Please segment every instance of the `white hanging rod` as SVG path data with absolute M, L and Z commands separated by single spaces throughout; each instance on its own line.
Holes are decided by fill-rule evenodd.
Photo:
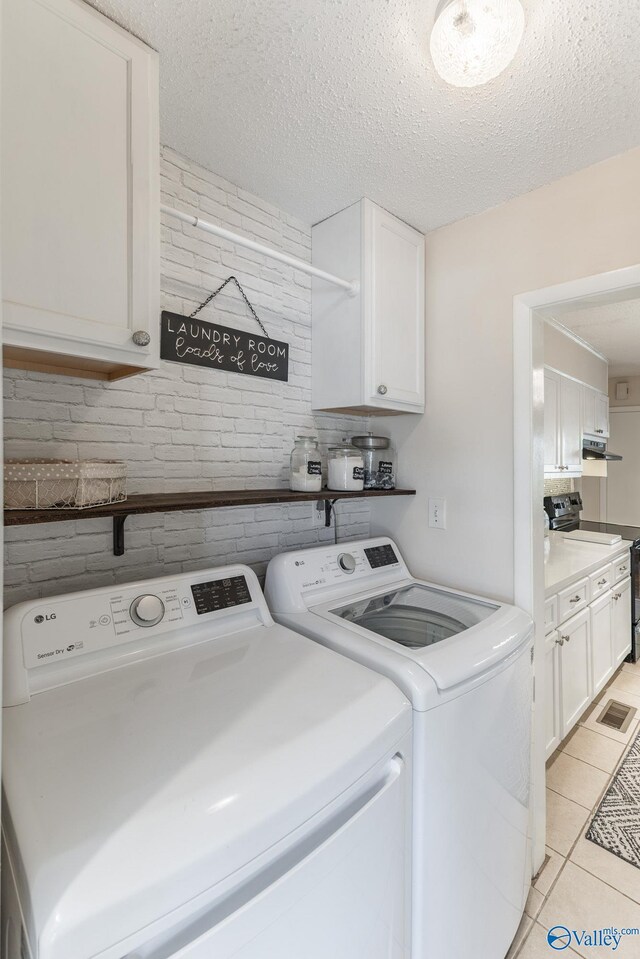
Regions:
M 349 281 L 319 269 L 306 262 L 272 249 L 210 222 L 206 221 L 195 215 L 186 213 L 165 205 L 160 205 L 161 212 L 217 236 L 293 267 L 307 274 L 345 289 L 350 296 L 355 296 L 359 291 L 359 283 L 355 281 Z

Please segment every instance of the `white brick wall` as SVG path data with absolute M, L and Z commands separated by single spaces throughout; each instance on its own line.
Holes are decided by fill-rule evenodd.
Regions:
M 367 427 L 363 419 L 311 414 L 311 381 L 310 280 L 306 275 L 163 216 L 162 231 L 162 307 L 187 314 L 230 274 L 236 274 L 271 336 L 290 343 L 290 378 L 284 383 L 165 362 L 159 371 L 109 383 L 13 370 L 4 370 L 5 456 L 111 457 L 128 462 L 130 492 L 287 486 L 288 456 L 297 432 L 317 431 L 322 447 Z M 33 597 L 234 562 L 248 563 L 261 575 L 270 556 L 288 548 L 333 540 L 333 531 L 313 525 L 313 504 L 297 504 L 129 517 L 126 524 L 126 551 L 124 557 L 113 557 L 111 524 L 105 519 L 5 529 L 5 606 Z M 302 259 L 310 259 L 310 227 L 164 147 L 161 160 L 163 202 L 202 215 Z M 225 291 L 201 317 L 252 331 L 256 326 L 237 293 Z M 366 501 L 345 501 L 337 506 L 340 538 L 369 534 L 369 509 Z

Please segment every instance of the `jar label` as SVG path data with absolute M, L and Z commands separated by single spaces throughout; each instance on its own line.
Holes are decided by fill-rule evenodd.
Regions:
M 380 460 L 378 466 L 378 471 L 385 474 L 389 474 L 389 475 L 393 474 L 393 466 L 392 462 L 384 461 Z
M 321 476 L 322 470 L 321 465 L 321 461 L 309 460 L 307 463 L 307 474 L 313 476 Z
M 353 480 L 364 480 L 364 468 L 360 466 L 353 467 Z

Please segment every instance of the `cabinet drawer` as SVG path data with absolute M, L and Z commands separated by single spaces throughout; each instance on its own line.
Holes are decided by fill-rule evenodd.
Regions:
M 630 575 L 630 560 L 629 556 L 625 554 L 625 555 L 617 558 L 612 564 L 612 582 L 617 583 L 626 577 Z
M 585 578 L 578 581 L 571 586 L 558 593 L 558 622 L 562 623 L 568 618 L 587 606 L 589 601 L 589 578 Z
M 600 569 L 589 576 L 590 590 L 590 600 L 593 601 L 608 590 L 612 585 L 614 581 L 614 574 L 612 564 Z
M 544 620 L 545 636 L 555 629 L 558 623 L 558 611 L 557 596 L 553 596 L 545 601 L 544 614 Z

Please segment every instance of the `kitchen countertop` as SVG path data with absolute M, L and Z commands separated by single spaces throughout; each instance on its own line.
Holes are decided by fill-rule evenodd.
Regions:
M 611 547 L 598 544 L 577 541 L 565 540 L 561 532 L 550 532 L 549 537 L 551 545 L 549 554 L 545 561 L 545 597 L 553 595 L 576 580 L 593 572 L 610 562 L 632 545 L 630 541 L 623 540 Z

